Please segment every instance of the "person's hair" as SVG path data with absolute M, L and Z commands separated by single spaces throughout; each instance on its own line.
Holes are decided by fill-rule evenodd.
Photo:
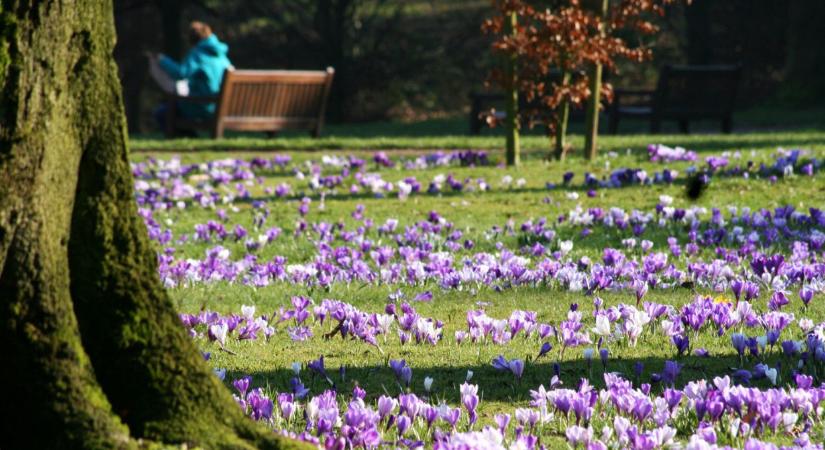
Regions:
M 198 21 L 191 21 L 189 28 L 190 36 L 195 40 L 199 41 L 208 37 L 213 33 L 210 26 L 204 22 Z

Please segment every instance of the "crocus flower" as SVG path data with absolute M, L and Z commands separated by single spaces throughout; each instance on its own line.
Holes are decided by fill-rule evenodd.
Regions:
M 393 412 L 398 406 L 398 401 L 388 396 L 382 395 L 378 400 L 378 409 L 379 415 L 382 420 Z
M 672 344 L 676 347 L 677 351 L 677 356 L 681 356 L 682 354 L 686 352 L 689 347 L 689 339 L 688 335 L 675 335 L 671 337 Z
M 396 428 L 397 426 L 399 436 L 403 436 L 411 426 L 411 420 L 407 415 L 402 415 L 397 418 L 396 424 Z
M 424 380 L 424 387 L 426 392 L 430 392 L 434 380 L 430 377 L 425 377 Z
M 504 435 L 511 419 L 511 417 L 509 414 L 495 414 L 494 419 L 498 427 L 499 431 Z
M 517 380 L 521 380 L 524 368 L 524 362 L 518 359 L 514 359 L 508 362 L 509 369 L 513 374 Z
M 234 380 L 233 383 L 234 387 L 238 390 L 242 398 L 246 397 L 246 394 L 250 386 L 252 379 L 250 376 L 246 376 L 239 379 Z
M 665 363 L 664 369 L 661 375 L 662 381 L 671 385 L 674 385 L 677 378 L 681 370 L 681 364 L 677 363 L 678 362 L 668 360 Z
M 609 352 L 607 348 L 603 348 L 599 350 L 600 359 L 604 369 L 606 370 L 606 366 L 609 356 Z
M 478 405 L 479 399 L 477 394 L 478 390 L 478 385 L 471 385 L 465 382 L 460 386 L 461 400 L 462 404 L 468 412 L 469 416 L 469 420 L 471 427 L 477 420 L 477 416 L 476 409 Z
M 806 287 L 803 287 L 799 292 L 799 296 L 803 303 L 806 309 L 813 297 L 813 290 L 810 289 Z
M 743 334 L 739 333 L 733 333 L 731 336 L 731 341 L 734 348 L 742 359 L 744 355 L 744 351 L 747 344 L 747 338 Z
M 228 325 L 225 323 L 221 323 L 219 324 L 211 325 L 209 328 L 209 337 L 214 340 L 218 342 L 222 347 L 225 346 L 228 330 Z
M 326 379 L 330 379 L 325 369 L 324 360 L 323 354 L 319 358 L 319 359 L 311 361 L 307 366 L 308 368 Z
M 552 348 L 552 345 L 548 342 L 544 342 L 541 347 L 538 356 L 535 358 L 537 359 L 543 356 L 549 352 Z

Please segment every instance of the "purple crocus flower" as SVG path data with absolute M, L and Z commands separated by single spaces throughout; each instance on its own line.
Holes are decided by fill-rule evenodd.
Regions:
M 801 342 L 797 341 L 790 340 L 786 340 L 781 343 L 781 347 L 785 356 L 792 357 L 797 355 L 801 352 L 802 348 Z
M 814 291 L 806 287 L 802 287 L 799 292 L 799 296 L 803 303 L 806 308 L 807 308 L 809 304 L 813 297 Z
M 667 360 L 665 363 L 664 369 L 661 374 L 662 381 L 671 385 L 674 385 L 677 378 L 681 370 L 681 364 L 671 360 Z
M 235 380 L 233 382 L 234 387 L 238 390 L 242 398 L 246 397 L 246 394 L 250 386 L 252 380 L 251 376 L 245 376 Z
M 538 356 L 535 358 L 537 359 L 543 356 L 548 353 L 552 349 L 552 345 L 548 342 L 544 342 L 541 347 Z
M 747 343 L 747 337 L 740 333 L 733 333 L 731 336 L 731 341 L 734 348 L 742 359 L 744 355 L 744 351 L 746 347 Z
M 493 359 L 491 365 L 496 369 L 501 371 L 505 371 L 510 370 L 509 363 L 506 358 L 504 358 L 502 354 Z
M 745 288 L 745 284 L 742 280 L 736 279 L 731 282 L 731 289 L 733 293 L 737 303 L 739 302 L 744 286 Z
M 745 369 L 739 369 L 733 373 L 733 378 L 737 383 L 745 385 L 749 385 L 751 380 L 752 376 L 751 372 Z
M 249 393 L 246 398 L 251 410 L 251 417 L 255 420 L 271 420 L 274 407 L 273 401 L 264 395 L 260 389 L 256 388 Z
M 428 302 L 430 302 L 433 298 L 433 294 L 432 292 L 428 290 L 418 294 L 413 298 L 413 301 Z
M 352 395 L 354 399 L 359 399 L 363 400 L 364 399 L 366 395 L 366 391 L 362 388 L 360 386 L 356 385 L 353 389 Z
M 398 406 L 398 401 L 388 396 L 382 395 L 378 400 L 378 411 L 379 415 L 382 420 L 394 411 Z
M 305 397 L 309 393 L 309 389 L 305 387 L 299 378 L 295 377 L 290 380 L 290 384 L 292 392 L 296 398 L 300 399 Z
M 400 373 L 399 380 L 403 382 L 408 388 L 411 383 L 412 376 L 412 372 L 411 367 L 407 366 L 405 366 L 401 368 Z
M 469 422 L 471 426 L 477 421 L 477 416 L 476 409 L 479 402 L 479 398 L 477 394 L 478 390 L 478 386 L 469 384 L 470 383 L 464 382 L 460 388 L 461 400 L 462 404 L 468 412 L 469 418 Z
M 686 352 L 689 347 L 689 338 L 687 335 L 681 336 L 683 335 L 674 335 L 671 339 L 673 343 L 677 350 L 677 356 L 680 356 Z
M 774 310 L 780 310 L 784 306 L 790 303 L 790 301 L 784 292 L 780 290 L 776 290 L 771 296 L 769 300 L 768 305 L 769 309 Z
M 396 424 L 396 428 L 397 426 L 399 436 L 403 436 L 407 432 L 411 425 L 411 420 L 407 415 L 402 415 L 397 418 Z
M 520 381 L 522 377 L 524 368 L 524 362 L 518 359 L 514 359 L 508 362 L 509 369 L 513 374 L 516 378 L 516 379 Z
M 511 418 L 510 414 L 496 414 L 494 417 L 494 421 L 495 421 L 499 430 L 504 435 L 508 426 L 510 422 Z
M 640 379 L 644 369 L 644 364 L 640 361 L 636 361 L 633 366 L 634 375 L 638 381 Z

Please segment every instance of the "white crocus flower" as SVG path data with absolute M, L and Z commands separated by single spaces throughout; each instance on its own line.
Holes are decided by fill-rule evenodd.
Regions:
M 765 373 L 766 377 L 771 381 L 772 385 L 776 386 L 777 377 L 778 373 L 776 368 L 770 368 L 765 371 Z
M 607 316 L 603 315 L 596 316 L 596 326 L 590 330 L 591 332 L 599 336 L 607 336 L 611 334 L 611 329 L 610 322 Z

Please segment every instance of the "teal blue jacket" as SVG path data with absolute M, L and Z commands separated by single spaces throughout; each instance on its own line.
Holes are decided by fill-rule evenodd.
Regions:
M 228 47 L 213 34 L 201 40 L 190 50 L 180 64 L 165 55 L 161 57 L 159 63 L 162 69 L 174 79 L 188 81 L 190 96 L 213 96 L 218 94 L 220 90 L 224 72 L 232 64 L 227 56 Z M 207 118 L 215 113 L 215 104 L 198 104 L 181 101 L 178 106 L 185 117 L 196 118 Z

